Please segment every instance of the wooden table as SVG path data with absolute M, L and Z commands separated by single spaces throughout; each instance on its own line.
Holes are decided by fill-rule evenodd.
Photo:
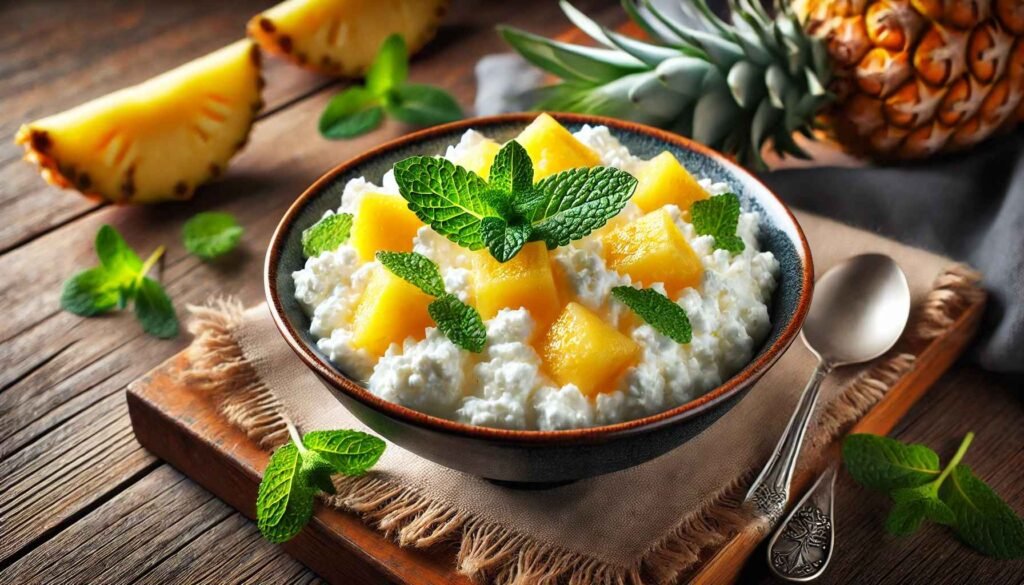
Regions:
M 324 142 L 314 126 L 319 112 L 341 85 L 268 58 L 266 106 L 249 144 L 221 181 L 203 188 L 194 202 L 139 209 L 104 206 L 45 185 L 10 140 L 20 124 L 159 73 L 241 37 L 246 18 L 271 3 L 251 0 L 157 2 L 100 0 L 89 2 L 7 2 L 0 7 L 4 31 L 0 51 L 0 315 L 0 583 L 241 582 L 319 582 L 318 577 L 262 539 L 252 523 L 140 447 L 131 434 L 123 391 L 127 384 L 185 346 L 188 334 L 166 342 L 143 335 L 130 313 L 84 320 L 59 309 L 60 284 L 72 273 L 95 263 L 91 242 L 102 223 L 113 224 L 143 254 L 162 243 L 169 247 L 163 279 L 180 315 L 213 294 L 235 294 L 248 304 L 262 299 L 260 272 L 266 240 L 284 209 L 301 190 L 330 166 L 406 130 L 393 123 L 369 136 L 349 142 Z M 928 443 L 947 456 L 967 429 L 979 434 L 966 460 L 1018 510 L 1024 510 L 1024 401 L 1017 381 L 987 374 L 966 363 L 949 372 L 894 433 L 900 438 Z M 944 528 L 928 527 L 912 537 L 895 540 L 883 532 L 886 501 L 843 478 L 839 484 L 838 552 L 824 581 L 867 583 L 1021 583 L 1024 564 L 989 561 L 955 542 Z M 550 36 L 567 26 L 553 2 L 457 2 L 438 38 L 413 64 L 413 79 L 447 86 L 468 109 L 474 92 L 473 65 L 481 55 L 505 50 L 492 25 L 504 21 Z M 179 234 L 183 220 L 206 208 L 233 212 L 247 228 L 241 251 L 220 262 L 204 263 L 183 252 Z M 612 25 L 622 18 L 617 5 L 595 0 L 575 3 Z M 762 558 L 754 558 L 746 569 L 744 582 L 768 582 Z

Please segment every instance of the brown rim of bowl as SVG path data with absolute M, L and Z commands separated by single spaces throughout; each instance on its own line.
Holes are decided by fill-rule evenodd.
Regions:
M 532 121 L 539 113 L 527 112 L 466 119 L 417 131 L 384 143 L 331 169 L 308 188 L 293 202 L 280 221 L 271 239 L 264 266 L 264 283 L 271 313 L 277 327 L 293 351 L 318 375 L 363 404 L 409 424 L 470 438 L 519 443 L 541 443 L 551 441 L 562 443 L 593 443 L 621 433 L 629 434 L 695 417 L 734 395 L 758 372 L 767 370 L 791 344 L 799 332 L 809 307 L 814 277 L 813 262 L 805 235 L 789 208 L 759 179 L 720 153 L 684 137 L 646 125 L 599 116 L 548 112 L 560 122 L 603 125 L 613 128 L 645 134 L 683 148 L 699 152 L 719 162 L 729 170 L 761 186 L 785 211 L 799 236 L 798 253 L 803 260 L 802 289 L 795 313 L 773 344 L 765 351 L 722 384 L 703 395 L 682 405 L 645 417 L 609 425 L 557 431 L 513 430 L 470 425 L 430 415 L 377 397 L 322 359 L 302 342 L 297 331 L 285 317 L 277 294 L 276 269 L 284 239 L 294 219 L 305 204 L 338 176 L 359 165 L 392 149 L 443 133 L 496 124 Z

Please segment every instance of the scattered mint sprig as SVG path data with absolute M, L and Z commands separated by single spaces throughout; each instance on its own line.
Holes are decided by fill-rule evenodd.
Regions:
M 690 212 L 693 225 L 697 234 L 714 236 L 715 242 L 715 247 L 734 253 L 742 252 L 745 248 L 743 240 L 736 234 L 740 212 L 740 202 L 738 196 L 733 193 L 727 193 L 706 199 L 694 202 L 691 207 Z
M 907 445 L 890 438 L 866 434 L 849 435 L 843 442 L 843 458 L 847 470 L 855 480 L 868 487 L 887 492 L 895 503 L 886 522 L 886 529 L 896 535 L 911 534 L 926 520 L 950 526 L 961 540 L 986 556 L 1007 559 L 1024 557 L 1024 521 L 961 461 L 975 435 L 968 432 L 951 461 L 941 470 L 938 454 L 923 445 Z
M 104 225 L 98 231 L 95 242 L 95 249 L 101 265 L 81 272 L 64 282 L 60 301 L 63 309 L 78 315 L 87 317 L 103 314 L 116 308 L 125 309 L 129 303 L 134 300 L 134 311 L 145 332 L 160 338 L 172 338 L 178 334 L 179 326 L 173 305 L 163 288 L 157 281 L 149 278 L 147 274 L 163 255 L 165 248 L 161 245 L 144 261 L 129 247 L 121 235 L 112 226 Z
M 354 86 L 334 96 L 327 105 L 319 120 L 319 132 L 327 139 L 348 139 L 364 134 L 378 127 L 386 114 L 400 121 L 413 125 L 426 126 L 454 121 L 463 117 L 462 111 L 456 100 L 447 92 L 429 85 L 407 83 L 409 69 L 407 48 L 402 35 L 394 34 L 384 40 L 367 74 L 365 86 Z
M 528 241 L 544 241 L 550 250 L 589 235 L 619 213 L 632 196 L 638 181 L 628 173 L 611 167 L 575 168 L 547 177 L 534 184 L 532 163 L 523 147 L 512 139 L 497 152 L 488 182 L 470 171 L 443 158 L 418 156 L 405 159 L 395 165 L 394 172 L 400 192 L 420 219 L 453 242 L 471 250 L 487 247 L 494 258 L 501 262 L 509 261 Z
M 430 259 L 416 252 L 399 252 L 381 251 L 376 254 L 377 260 L 396 276 L 410 283 L 435 299 L 428 306 L 428 312 L 440 331 L 454 344 L 471 352 L 480 353 L 483 349 L 486 342 L 486 330 L 481 317 L 477 310 L 446 291 L 438 266 Z
M 202 212 L 195 215 L 184 224 L 182 232 L 184 247 L 191 253 L 203 259 L 211 259 L 227 253 L 237 246 L 243 233 L 243 229 L 232 214 L 220 212 Z
M 628 286 L 617 286 L 612 289 L 612 295 L 618 300 L 626 305 L 656 330 L 666 336 L 680 344 L 690 343 L 692 339 L 692 328 L 687 314 L 683 308 L 663 294 L 653 289 L 638 289 Z
M 315 497 L 320 492 L 335 494 L 335 489 L 330 476 L 337 474 L 351 476 L 362 475 L 378 461 L 386 446 L 383 440 L 365 433 L 349 430 L 315 431 L 300 437 L 294 427 L 288 425 L 292 440 L 277 449 L 272 456 L 259 486 L 256 503 L 258 528 L 266 539 L 277 544 L 290 540 L 307 524 L 313 513 Z
M 346 213 L 336 213 L 325 217 L 309 228 L 303 231 L 301 239 L 304 256 L 308 258 L 317 256 L 323 252 L 335 250 L 349 238 L 353 221 L 353 215 Z

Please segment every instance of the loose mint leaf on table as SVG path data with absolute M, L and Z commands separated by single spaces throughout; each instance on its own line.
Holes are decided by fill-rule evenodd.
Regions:
M 418 253 L 412 252 L 401 252 L 381 251 L 376 253 L 376 259 L 386 268 L 400 278 L 419 288 L 426 294 L 437 297 L 445 294 L 444 282 L 437 265 L 430 259 Z
M 894 504 L 886 521 L 886 529 L 892 534 L 899 536 L 914 533 L 925 519 L 948 526 L 955 522 L 955 517 L 951 509 L 938 498 L 938 486 L 931 482 L 922 486 L 896 489 L 891 494 Z
M 701 235 L 709 235 L 714 237 L 716 248 L 735 253 L 743 251 L 745 247 L 743 240 L 736 235 L 740 211 L 740 202 L 738 196 L 732 193 L 721 194 L 707 199 L 694 202 L 690 211 L 693 224 L 696 232 Z
M 185 248 L 191 253 L 203 259 L 210 259 L 223 255 L 236 247 L 243 233 L 243 229 L 232 214 L 220 212 L 201 212 L 187 221 L 183 227 L 183 240 Z
M 504 218 L 488 217 L 482 221 L 482 236 L 485 244 L 494 258 L 501 262 L 506 262 L 516 255 L 527 242 L 533 228 L 528 224 L 510 224 Z
M 504 193 L 529 194 L 533 189 L 534 172 L 532 162 L 526 150 L 516 140 L 511 140 L 502 147 L 495 156 L 489 172 L 488 185 L 492 188 Z
M 638 180 L 628 173 L 611 167 L 573 168 L 545 178 L 537 183 L 536 188 L 547 196 L 538 206 L 532 217 L 533 227 L 530 241 L 543 240 L 551 250 L 583 237 L 605 225 L 607 221 L 619 213 L 632 196 Z
M 388 115 L 404 123 L 420 126 L 429 126 L 456 121 L 463 117 L 463 112 L 457 101 L 447 92 L 434 86 L 422 84 L 402 84 L 390 90 L 384 102 L 386 111 Z
M 179 331 L 179 325 L 173 305 L 163 288 L 159 283 L 148 277 L 143 277 L 139 283 L 136 291 L 134 308 L 136 316 L 140 322 L 144 331 L 156 337 L 165 339 L 175 337 Z
M 1024 558 L 1024 521 L 987 485 L 973 474 L 968 466 L 962 464 L 955 467 L 947 480 L 940 488 L 940 497 L 952 510 L 956 518 L 954 529 L 959 538 L 974 549 L 988 556 L 1004 559 Z
M 102 266 L 112 276 L 116 278 L 123 275 L 130 280 L 142 267 L 143 263 L 139 256 L 131 249 L 121 235 L 111 225 L 103 225 L 97 233 L 95 241 L 95 250 Z
M 307 449 L 316 453 L 326 461 L 332 469 L 349 476 L 362 475 L 376 463 L 384 452 L 386 445 L 384 441 L 371 435 L 357 431 L 345 430 L 336 430 L 332 431 L 315 431 L 305 434 L 302 439 L 303 443 Z
M 445 294 L 432 302 L 428 307 L 428 313 L 435 322 L 442 333 L 457 346 L 475 353 L 480 353 L 483 349 L 486 342 L 486 329 L 480 316 L 476 309 L 464 303 L 452 294 Z
M 618 300 L 626 305 L 656 330 L 666 336 L 680 344 L 690 343 L 692 339 L 692 328 L 688 316 L 683 308 L 658 291 L 651 289 L 638 289 L 628 286 L 619 286 L 612 289 L 612 295 Z
M 325 217 L 303 232 L 301 238 L 304 256 L 308 258 L 317 256 L 323 252 L 336 250 L 342 244 L 347 241 L 350 235 L 353 219 L 352 214 L 342 213 L 337 213 Z
M 498 217 L 497 213 L 487 201 L 485 195 L 487 183 L 475 174 L 442 158 L 416 156 L 399 161 L 394 168 L 394 175 L 401 194 L 409 202 L 409 208 L 435 231 L 457 244 L 472 250 L 480 249 L 484 245 L 481 229 L 481 222 L 484 217 Z
M 122 300 L 123 286 L 117 277 L 105 268 L 101 266 L 80 272 L 65 282 L 63 287 L 60 301 L 62 308 L 74 314 L 87 317 L 101 314 L 116 308 Z
M 336 95 L 329 101 L 318 122 L 318 129 L 322 136 L 329 139 L 346 139 L 356 137 L 372 130 L 379 126 L 383 118 L 383 110 L 380 99 L 373 91 L 360 87 L 352 87 Z
M 368 90 L 378 96 L 382 96 L 390 89 L 405 82 L 408 77 L 409 66 L 406 43 L 400 34 L 392 34 L 384 40 L 366 76 L 366 86 Z
M 938 455 L 926 446 L 915 444 L 904 444 L 888 437 L 866 434 L 855 434 L 847 437 L 843 444 L 843 459 L 847 470 L 856 481 L 870 488 L 885 491 L 920 486 L 937 478 L 941 469 Z

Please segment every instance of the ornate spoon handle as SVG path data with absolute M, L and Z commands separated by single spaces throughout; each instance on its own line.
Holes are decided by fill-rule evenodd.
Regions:
M 831 465 L 820 477 L 796 506 L 772 538 L 767 549 L 769 567 L 776 576 L 788 581 L 803 582 L 815 579 L 825 570 L 831 558 L 834 542 L 833 503 L 837 465 Z
M 832 369 L 831 365 L 821 359 L 817 365 L 799 399 L 798 404 L 768 462 L 750 488 L 744 502 L 755 514 L 768 522 L 770 530 L 775 526 L 785 510 L 789 497 L 792 476 L 809 420 L 817 400 L 821 383 Z

